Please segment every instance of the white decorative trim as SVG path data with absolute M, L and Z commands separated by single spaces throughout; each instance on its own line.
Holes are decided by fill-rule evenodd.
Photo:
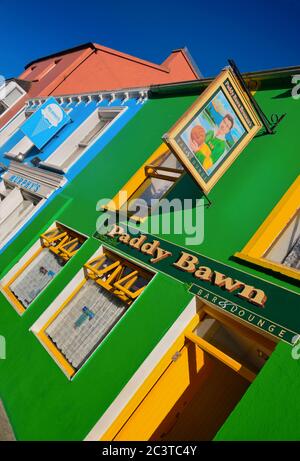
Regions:
M 66 103 L 75 102 L 79 103 L 86 100 L 90 101 L 95 100 L 100 103 L 104 100 L 108 100 L 111 105 L 115 100 L 120 99 L 123 105 L 128 99 L 137 99 L 137 102 L 143 103 L 148 97 L 149 87 L 144 87 L 142 88 L 133 88 L 109 91 L 102 91 L 85 93 L 64 95 L 54 96 L 59 103 Z M 26 103 L 27 107 L 43 103 L 47 99 L 39 97 L 29 99 Z
M 112 93 L 112 94 L 109 100 L 109 105 L 113 103 L 116 99 L 116 97 L 115 93 Z
M 40 162 L 40 166 L 44 168 L 50 168 L 61 173 L 65 173 L 89 150 L 120 117 L 124 114 L 128 107 L 111 106 L 113 107 L 98 107 L 68 136 L 46 160 Z M 72 155 L 72 153 L 80 141 L 97 116 L 97 121 L 100 121 L 99 114 L 104 117 L 109 115 L 110 123 L 108 123 L 86 147 L 86 148 L 79 153 L 77 157 L 73 159 L 70 163 L 66 163 Z
M 7 181 L 11 186 L 15 187 L 19 187 L 24 190 L 29 190 L 16 183 L 10 181 L 9 178 L 12 175 L 20 176 L 22 178 L 27 179 L 34 182 L 37 182 L 43 186 L 45 190 L 44 194 L 37 192 L 33 193 L 38 197 L 47 198 L 57 189 L 63 186 L 67 181 L 65 177 L 59 174 L 52 172 L 36 167 L 32 167 L 28 165 L 19 163 L 12 160 L 10 163 L 9 167 L 2 177 L 4 181 Z

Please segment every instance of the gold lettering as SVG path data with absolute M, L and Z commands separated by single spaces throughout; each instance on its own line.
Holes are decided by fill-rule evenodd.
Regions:
M 254 288 L 253 286 L 245 285 L 243 289 L 239 294 L 238 292 L 238 296 L 260 307 L 263 307 L 267 299 L 267 297 L 264 292 L 263 290 Z
M 195 277 L 202 280 L 206 281 L 210 281 L 211 279 L 212 274 L 212 270 L 208 267 L 204 266 L 200 266 L 196 272 L 194 274 Z
M 107 232 L 107 236 L 112 237 L 114 237 L 116 235 L 120 235 L 124 233 L 124 229 L 122 227 L 115 224 L 114 226 L 108 234 Z
M 119 237 L 119 241 L 125 244 L 128 244 L 130 240 L 130 235 L 125 233 L 123 234 Z
M 163 249 L 158 247 L 156 250 L 156 256 L 155 258 L 151 258 L 150 261 L 152 263 L 156 263 L 172 255 L 172 253 L 167 251 Z
M 228 277 L 227 277 L 223 274 L 216 271 L 214 273 L 215 275 L 214 284 L 219 287 L 225 287 L 225 289 L 229 292 L 233 292 L 233 291 L 244 287 L 243 283 L 237 280 L 235 282 L 232 278 Z
M 179 260 L 172 264 L 182 270 L 187 272 L 192 273 L 194 272 L 196 268 L 196 264 L 200 263 L 197 257 L 183 251 L 181 252 L 182 256 L 179 259 Z
M 141 248 L 141 252 L 145 254 L 147 254 L 153 256 L 155 252 L 160 245 L 160 242 L 156 240 L 155 240 L 151 243 L 145 243 Z
M 130 240 L 129 244 L 131 247 L 139 250 L 141 246 L 145 241 L 148 238 L 144 235 L 140 235 L 140 237 L 137 237 Z

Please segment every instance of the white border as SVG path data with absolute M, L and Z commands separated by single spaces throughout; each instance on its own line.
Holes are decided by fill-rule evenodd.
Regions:
M 117 106 L 105 107 L 98 106 L 88 117 L 84 119 L 80 125 L 59 145 L 48 157 L 48 158 L 39 164 L 45 168 L 51 168 L 62 173 L 66 173 L 80 160 L 85 154 L 113 125 L 126 111 L 128 108 L 128 106 L 122 107 Z M 63 159 L 60 165 L 51 162 L 51 158 L 55 157 L 57 155 L 57 151 L 64 151 L 62 150 L 70 151 L 70 147 L 66 147 L 72 142 L 72 139 L 77 133 L 83 129 L 84 125 L 89 126 L 89 122 L 98 112 L 101 117 L 101 112 L 106 112 L 108 113 L 115 112 L 116 114 L 109 122 L 100 132 L 96 138 L 74 159 L 72 163 L 63 168 L 62 166 L 64 162 L 68 160 L 67 158 Z M 101 121 L 101 118 L 98 120 Z

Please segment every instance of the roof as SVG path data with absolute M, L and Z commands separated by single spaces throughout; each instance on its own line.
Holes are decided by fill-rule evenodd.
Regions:
M 254 80 L 274 82 L 283 80 L 291 86 L 292 85 L 291 76 L 296 75 L 300 75 L 300 66 L 289 66 L 285 67 L 254 71 L 240 73 L 245 80 Z M 198 91 L 200 88 L 208 86 L 217 76 L 213 76 L 211 77 L 203 78 L 203 77 L 196 80 L 184 81 L 180 81 L 173 83 L 163 83 L 150 85 L 150 91 L 151 95 L 159 94 L 161 95 L 168 95 L 174 92 L 181 92 Z
M 48 55 L 42 57 L 30 62 L 26 65 L 25 64 L 25 69 L 26 69 L 36 63 L 53 58 L 59 56 L 73 52 L 79 51 L 88 48 L 94 48 L 94 44 L 91 42 L 86 42 L 88 43 L 81 44 L 81 45 L 70 48 Z
M 132 61 L 138 62 L 145 65 L 156 68 L 159 70 L 166 72 L 169 72 L 169 68 L 166 64 L 169 58 L 175 53 L 181 52 L 197 78 L 201 78 L 202 76 L 201 72 L 196 64 L 187 48 L 187 47 L 177 49 L 172 51 L 168 58 L 165 60 L 163 64 L 156 64 L 146 60 L 141 59 L 131 55 L 113 49 L 96 43 L 88 42 L 77 46 L 70 48 L 48 55 L 42 57 L 28 63 L 25 67 L 25 69 L 39 62 L 71 53 L 89 48 L 105 52 L 119 56 Z

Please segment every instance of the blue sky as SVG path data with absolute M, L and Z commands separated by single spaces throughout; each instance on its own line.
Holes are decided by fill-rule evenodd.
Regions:
M 299 40 L 298 34 L 300 13 L 300 0 L 254 0 L 248 1 L 222 0 L 207 1 L 197 0 L 152 0 L 148 3 L 128 0 L 97 0 L 75 1 L 66 0 L 36 1 L 2 0 L 2 19 L 1 23 L 2 45 L 0 49 L 0 71 L 6 78 L 19 75 L 27 63 L 39 57 L 89 41 L 93 41 L 160 64 L 173 49 L 187 46 L 204 76 L 216 75 L 231 56 L 235 60 L 242 71 L 247 71 L 294 65 L 300 65 Z

